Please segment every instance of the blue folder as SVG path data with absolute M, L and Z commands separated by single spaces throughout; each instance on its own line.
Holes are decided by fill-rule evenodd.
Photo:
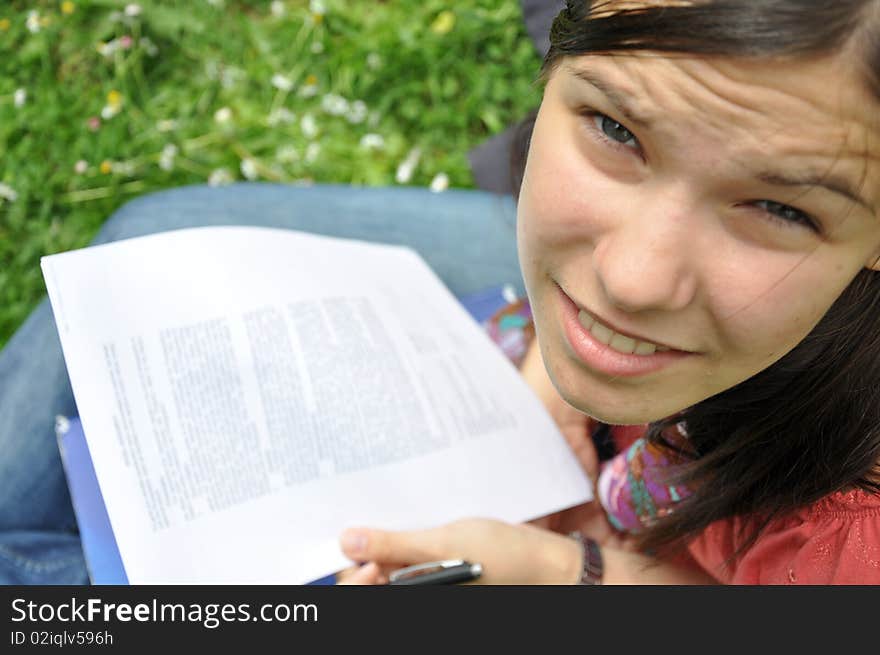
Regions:
M 80 420 L 76 416 L 68 419 L 58 434 L 59 446 L 80 534 L 84 554 L 92 583 L 96 585 L 124 585 L 129 583 L 108 516 Z M 503 285 L 465 296 L 458 299 L 480 325 L 499 309 L 513 301 L 515 292 L 510 285 Z M 335 585 L 335 576 L 331 575 L 308 583 L 315 585 Z
M 58 433 L 59 446 L 78 525 L 85 558 L 93 584 L 129 584 L 99 486 L 80 420 L 75 417 L 67 420 L 66 431 Z

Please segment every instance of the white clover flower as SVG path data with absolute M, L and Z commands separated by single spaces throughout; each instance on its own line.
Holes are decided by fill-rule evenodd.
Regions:
M 27 100 L 27 93 L 26 89 L 22 88 L 17 88 L 13 94 L 14 102 L 14 106 L 17 108 L 23 107 Z
M 367 150 L 378 150 L 383 148 L 385 143 L 384 139 L 381 135 L 373 133 L 366 133 L 360 140 L 359 144 L 360 148 Z
M 26 22 L 26 26 L 28 30 L 32 33 L 38 33 L 41 28 L 39 12 L 35 10 L 28 11 Z
M 111 163 L 111 169 L 113 173 L 124 176 L 130 176 L 134 175 L 136 168 L 135 163 L 128 161 L 115 161 Z
M 305 83 L 299 88 L 299 96 L 306 98 L 315 96 L 317 93 L 317 78 L 312 73 L 306 77 Z
M 119 113 L 123 105 L 124 99 L 121 93 L 116 90 L 112 90 L 107 95 L 107 105 L 102 110 L 101 115 L 105 120 L 109 120 Z
M 355 100 L 350 107 L 346 117 L 350 123 L 357 124 L 362 123 L 367 116 L 368 112 L 366 104 L 360 100 Z
M 229 184 L 235 180 L 229 170 L 225 168 L 220 168 L 211 172 L 208 179 L 208 184 L 213 187 Z
M 288 109 L 284 107 L 282 107 L 272 111 L 267 118 L 267 125 L 274 127 L 283 124 L 292 124 L 296 119 L 296 115 Z
M 243 176 L 248 180 L 255 180 L 258 176 L 258 172 L 257 165 L 254 159 L 250 158 L 241 159 L 240 169 Z
M 13 188 L 8 185 L 4 183 L 0 182 L 0 199 L 5 200 L 10 202 L 14 202 L 18 198 L 18 194 Z
M 323 110 L 329 114 L 338 116 L 346 114 L 349 110 L 349 104 L 347 100 L 338 94 L 328 93 L 323 96 L 321 104 Z
M 157 56 L 159 52 L 157 45 L 148 37 L 144 36 L 145 37 L 140 38 L 139 43 L 142 48 L 147 55 L 152 58 Z
M 124 12 L 126 16 L 131 17 L 136 17 L 141 15 L 142 11 L 141 6 L 135 3 L 131 3 L 125 6 Z
M 370 69 L 375 70 L 379 68 L 382 64 L 382 59 L 380 55 L 376 52 L 372 52 L 367 55 L 366 60 L 366 64 Z
M 74 170 L 77 174 L 81 175 L 87 172 L 88 168 L 88 162 L 81 159 L 76 162 L 74 166 Z
M 171 119 L 162 119 L 157 124 L 157 131 L 164 133 L 169 132 L 175 130 L 178 126 L 178 121 Z
M 174 162 L 178 152 L 178 147 L 173 144 L 166 144 L 164 147 L 160 155 L 159 166 L 163 171 L 171 171 L 174 167 Z
M 226 66 L 221 69 L 219 76 L 221 84 L 224 88 L 230 88 L 236 85 L 240 81 L 246 77 L 245 72 L 241 69 L 234 66 Z
M 230 108 L 224 106 L 217 110 L 214 114 L 214 120 L 219 124 L 225 124 L 231 121 L 232 117 L 232 112 Z
M 310 0 L 309 7 L 309 11 L 314 15 L 318 15 L 322 16 L 326 14 L 326 7 L 323 0 Z
M 119 47 L 119 42 L 115 39 L 105 43 L 98 43 L 96 47 L 97 52 L 105 57 L 109 57 L 113 55 Z
M 286 9 L 284 3 L 279 0 L 273 0 L 270 5 L 270 11 L 273 16 L 277 18 L 282 17 L 286 13 Z
M 400 184 L 406 184 L 412 179 L 412 175 L 420 160 L 421 152 L 419 148 L 413 148 L 399 165 L 397 169 L 395 179 Z
M 213 59 L 210 59 L 205 62 L 205 73 L 208 78 L 212 80 L 216 80 L 219 79 L 220 73 L 220 65 L 218 61 Z
M 275 156 L 276 160 L 282 163 L 292 163 L 299 160 L 299 154 L 295 147 L 291 145 L 285 145 L 278 148 Z
M 293 82 L 290 78 L 279 73 L 277 73 L 272 76 L 271 81 L 271 85 L 280 90 L 286 91 L 290 91 L 293 87 Z
M 300 121 L 300 128 L 306 138 L 311 139 L 317 136 L 319 130 L 314 117 L 310 114 L 305 114 Z
M 435 193 L 439 193 L 444 191 L 448 189 L 449 185 L 449 179 L 446 173 L 441 172 L 436 175 L 432 180 L 430 184 L 430 190 Z
M 101 117 L 105 120 L 109 120 L 116 116 L 120 112 L 121 106 L 117 104 L 108 104 L 103 107 L 101 111 Z
M 319 143 L 315 142 L 308 143 L 305 153 L 305 161 L 308 163 L 312 163 L 316 160 L 320 153 L 321 148 Z
M 314 41 L 310 47 L 310 51 L 314 54 L 320 54 L 324 52 L 324 46 L 323 42 L 319 41 Z

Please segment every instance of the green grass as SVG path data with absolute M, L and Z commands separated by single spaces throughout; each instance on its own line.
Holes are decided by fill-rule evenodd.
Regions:
M 474 186 L 465 152 L 522 117 L 540 101 L 540 91 L 534 83 L 540 60 L 525 32 L 518 0 L 324 0 L 324 14 L 312 13 L 309 1 L 140 0 L 138 16 L 126 16 L 126 2 L 112 0 L 16 1 L 0 3 L 0 182 L 16 193 L 13 201 L 0 199 L 0 348 L 45 293 L 39 266 L 40 256 L 87 245 L 104 220 L 125 201 L 150 191 L 225 177 L 299 183 L 308 181 L 394 186 L 399 165 L 415 147 L 422 153 L 409 184 L 426 186 L 442 172 L 454 187 Z M 367 134 L 381 135 L 381 147 L 365 147 L 361 140 Z M 312 116 L 318 134 L 302 129 L 305 115 Z M 105 106 L 119 109 L 112 117 L 100 118 Z

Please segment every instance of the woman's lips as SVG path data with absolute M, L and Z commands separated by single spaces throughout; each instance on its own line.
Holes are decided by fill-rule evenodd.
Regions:
M 629 354 L 616 350 L 598 339 L 580 321 L 578 315 L 581 310 L 560 287 L 559 292 L 562 308 L 562 324 L 569 345 L 576 356 L 591 369 L 607 375 L 619 377 L 633 377 L 658 371 L 694 354 L 678 350 L 655 351 L 651 354 Z

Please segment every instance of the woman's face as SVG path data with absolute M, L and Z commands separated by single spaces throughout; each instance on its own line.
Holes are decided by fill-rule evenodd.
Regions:
M 557 389 L 570 404 L 608 423 L 631 424 L 658 420 L 740 383 L 780 359 L 807 335 L 857 273 L 880 258 L 880 133 L 877 128 L 878 104 L 865 90 L 859 72 L 842 58 L 783 63 L 631 56 L 581 56 L 562 60 L 549 79 L 534 130 L 518 207 L 519 255 L 545 365 Z

